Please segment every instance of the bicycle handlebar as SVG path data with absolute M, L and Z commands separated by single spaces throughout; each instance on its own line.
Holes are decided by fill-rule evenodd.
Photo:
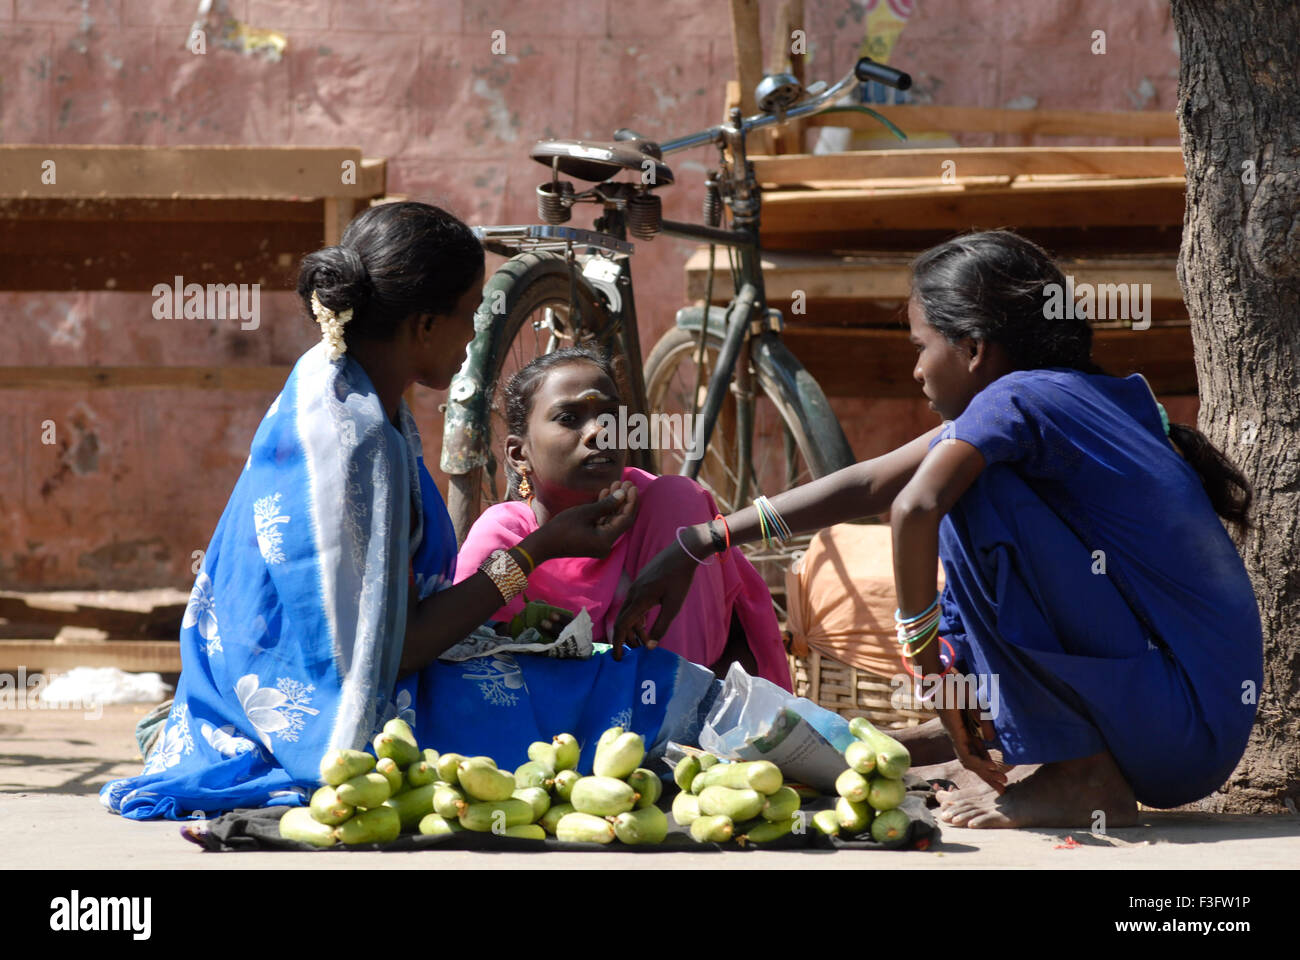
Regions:
M 900 90 L 907 90 L 911 85 L 911 77 L 905 73 L 863 57 L 855 65 L 842 79 L 821 94 L 790 108 L 779 117 L 769 113 L 756 114 L 741 121 L 741 132 L 746 135 L 753 130 L 820 112 L 832 104 L 854 84 L 860 81 L 873 80 Z M 659 143 L 662 153 L 666 154 L 717 141 L 723 136 L 724 125 L 719 124 L 694 134 Z

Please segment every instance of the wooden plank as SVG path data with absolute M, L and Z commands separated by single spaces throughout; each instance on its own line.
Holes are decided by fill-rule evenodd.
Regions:
M 1030 137 L 1037 136 L 1109 137 L 1149 139 L 1180 139 L 1177 116 L 1173 111 L 1019 110 L 913 104 L 895 105 L 872 104 L 872 108 L 894 122 L 906 133 L 937 131 L 960 132 L 990 132 Z M 875 119 L 861 113 L 822 113 L 807 119 L 808 126 L 828 126 L 879 132 L 883 128 Z
M 41 230 L 50 222 L 111 222 L 119 228 L 135 223 L 182 222 L 192 226 L 228 222 L 258 225 L 259 231 L 263 224 L 308 223 L 318 227 L 323 214 L 323 199 L 292 200 L 218 199 L 100 198 L 50 199 L 30 198 L 0 198 L 0 224 L 10 221 L 25 221 L 29 230 L 38 223 Z
M 784 253 L 764 251 L 761 257 L 767 295 L 772 304 L 793 299 L 799 290 L 806 300 L 906 300 L 910 293 L 912 255 L 837 256 Z M 1182 292 L 1176 276 L 1177 257 L 1171 256 L 1146 257 L 1102 257 L 1079 260 L 1061 258 L 1057 261 L 1063 273 L 1074 277 L 1076 284 L 1150 284 L 1152 300 L 1182 300 Z M 686 266 L 687 299 L 701 301 L 705 294 L 709 248 L 701 247 L 688 259 Z M 717 282 L 728 271 L 727 251 L 714 249 L 714 302 L 727 303 L 732 295 L 729 283 Z
M 0 672 L 14 674 L 23 667 L 30 676 L 34 672 L 65 672 L 79 666 L 96 667 L 112 666 L 128 672 L 180 673 L 181 669 L 180 645 L 178 641 L 154 641 L 148 640 L 59 642 L 47 640 L 0 639 Z
M 740 105 L 745 116 L 751 116 L 756 110 L 754 91 L 762 77 L 763 63 L 759 5 L 758 0 L 730 0 L 733 48 L 733 70 L 740 87 Z M 753 138 L 751 146 L 759 144 L 759 138 Z
M 319 248 L 323 242 L 322 201 L 311 204 L 280 204 L 292 207 L 315 206 L 312 220 L 187 222 L 178 220 L 117 222 L 108 219 L 89 221 L 57 220 L 44 222 L 0 218 L 0 289 L 25 291 L 80 290 L 152 291 L 157 283 L 172 284 L 177 275 L 186 283 L 259 284 L 262 291 L 295 289 L 299 263 L 304 253 Z
M 938 182 L 947 168 L 943 165 L 950 160 L 958 184 L 969 177 L 1068 174 L 1119 177 L 1180 177 L 1185 174 L 1181 146 L 1148 147 L 1036 147 L 944 148 L 858 151 L 822 155 L 800 154 L 754 158 L 754 171 L 762 185 L 790 185 L 813 182 L 929 176 Z
M 0 594 L 0 618 L 13 623 L 86 627 L 107 631 L 112 637 L 126 637 L 165 633 L 174 635 L 179 629 L 186 605 L 182 603 L 159 606 L 149 610 L 132 610 L 46 600 L 33 604 L 28 596 L 17 594 Z
M 916 355 L 905 330 L 791 326 L 782 337 L 828 396 L 919 399 L 919 389 L 912 376 Z M 1142 330 L 1094 330 L 1093 360 L 1109 372 L 1120 376 L 1142 371 L 1157 394 L 1195 394 L 1198 389 L 1189 323 Z
M 804 0 L 783 0 L 775 21 L 772 40 L 769 45 L 770 57 L 770 72 L 789 72 L 802 84 L 805 76 L 804 70 L 806 54 L 792 52 L 792 33 L 797 29 L 804 30 Z M 795 119 L 768 130 L 769 152 L 773 154 L 800 154 L 804 151 L 803 136 L 805 125 L 802 119 Z
M 1182 177 L 1057 183 L 1015 182 L 1006 187 L 966 191 L 959 186 L 888 191 L 837 190 L 815 191 L 773 191 L 763 195 L 762 234 L 795 234 L 825 229 L 829 222 L 837 231 L 869 231 L 912 228 L 964 230 L 1038 226 L 1115 227 L 1143 225 L 1182 225 L 1185 203 Z
M 291 371 L 292 366 L 236 366 L 214 367 L 184 366 L 0 366 L 0 389 L 37 390 L 184 388 L 263 391 L 275 393 L 282 389 Z
M 139 146 L 4 145 L 0 147 L 0 195 L 22 197 L 206 197 L 295 199 L 319 197 L 375 197 L 375 174 L 363 175 L 363 160 L 359 147 Z M 355 184 L 342 183 L 345 162 L 355 164 Z M 53 170 L 53 183 L 42 182 Z

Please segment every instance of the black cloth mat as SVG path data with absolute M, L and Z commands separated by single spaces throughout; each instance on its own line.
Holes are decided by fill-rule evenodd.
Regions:
M 280 837 L 278 820 L 291 808 L 286 806 L 237 810 L 203 823 L 197 822 L 182 827 L 182 836 L 209 851 L 232 852 L 259 850 L 288 850 L 326 853 L 355 850 L 377 851 L 470 850 L 510 852 L 561 850 L 593 853 L 604 852 L 666 853 L 688 850 L 697 852 L 769 849 L 925 849 L 939 842 L 940 829 L 926 802 L 933 797 L 933 786 L 910 772 L 904 779 L 909 791 L 902 806 L 912 820 L 908 833 L 887 845 L 870 839 L 846 839 L 824 836 L 808 822 L 804 835 L 792 833 L 771 843 L 739 845 L 733 841 L 725 844 L 698 843 L 691 838 L 688 828 L 677 825 L 669 812 L 669 832 L 663 844 L 631 847 L 616 841 L 607 845 L 561 842 L 554 838 L 534 840 L 463 831 L 445 836 L 405 834 L 389 844 L 341 845 L 323 849 Z M 823 797 L 805 802 L 802 808 L 810 814 L 834 806 L 835 797 Z M 660 804 L 668 812 L 675 789 L 671 784 Z

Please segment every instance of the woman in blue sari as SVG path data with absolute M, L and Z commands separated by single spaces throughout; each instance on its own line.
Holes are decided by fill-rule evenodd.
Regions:
M 444 751 L 493 755 L 505 765 L 523 762 L 528 743 L 567 730 L 590 744 L 609 726 L 622 725 L 660 746 L 671 736 L 689 736 L 713 675 L 667 652 L 628 666 L 607 656 L 562 660 L 497 652 L 449 663 L 437 661 L 516 594 L 534 565 L 559 556 L 604 556 L 633 521 L 636 493 L 622 489 L 558 514 L 515 548 L 496 554 L 480 573 L 453 586 L 457 549 L 451 520 L 423 462 L 419 433 L 402 394 L 412 383 L 446 390 L 471 338 L 484 275 L 484 252 L 468 226 L 440 209 L 419 202 L 373 206 L 350 223 L 339 244 L 304 257 L 297 291 L 322 328 L 322 341 L 302 356 L 262 421 L 193 587 L 181 632 L 182 672 L 170 714 L 140 776 L 106 783 L 99 796 L 108 809 L 131 819 L 196 818 L 238 808 L 304 803 L 318 781 L 320 759 L 331 748 L 364 748 L 386 720 L 399 715 L 411 723 L 422 744 Z
M 919 763 L 960 762 L 959 789 L 941 794 L 942 820 L 974 827 L 1129 825 L 1136 821 L 1137 803 L 1168 808 L 1200 799 L 1225 783 L 1245 749 L 1262 680 L 1262 630 L 1251 581 L 1219 517 L 1244 526 L 1252 494 L 1245 479 L 1195 428 L 1169 422 L 1142 376 L 1109 377 L 1090 360 L 1091 330 L 1085 317 L 1050 309 L 1067 282 L 1043 250 L 1013 233 L 999 231 L 963 236 L 924 253 L 915 264 L 908 324 L 919 356 L 912 375 L 945 423 L 889 454 L 844 470 L 726 518 L 732 542 L 758 539 L 762 527 L 799 531 L 890 511 L 903 665 L 934 698 L 939 719 L 900 736 Z M 675 612 L 696 563 L 679 550 L 668 549 L 642 570 L 615 626 L 615 644 L 655 641 Z M 683 535 L 691 553 L 712 552 L 722 532 L 705 523 Z M 648 636 L 640 625 L 647 610 L 663 607 Z M 944 562 L 946 588 L 936 593 L 936 557 Z

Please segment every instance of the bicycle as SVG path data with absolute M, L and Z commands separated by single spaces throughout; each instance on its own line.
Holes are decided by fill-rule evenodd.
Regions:
M 699 457 L 671 451 L 656 459 L 648 449 L 629 450 L 629 463 L 659 473 L 677 471 L 697 480 L 710 490 L 723 514 L 741 508 L 753 493 L 775 493 L 855 463 L 852 450 L 820 387 L 781 341 L 782 313 L 766 303 L 759 244 L 760 190 L 746 152 L 746 137 L 754 130 L 823 111 L 867 112 L 905 140 L 898 128 L 867 106 L 832 106 L 857 81 L 875 80 L 902 90 L 911 85 L 909 76 L 864 57 L 833 87 L 820 82 L 805 88 L 790 74 L 766 75 L 755 93 L 760 112 L 746 119 L 736 106 L 725 123 L 660 144 L 624 127 L 609 141 L 539 140 L 530 156 L 551 168 L 551 180 L 537 187 L 540 224 L 475 227 L 486 249 L 511 258 L 489 279 L 475 322 L 476 334 L 448 395 L 441 466 L 452 478 L 447 503 L 460 542 L 485 504 L 502 500 L 495 450 L 505 435 L 505 421 L 495 394 L 515 369 L 565 343 L 593 342 L 613 356 L 627 413 L 691 416 Z M 630 260 L 635 248 L 627 237 L 649 240 L 660 233 L 710 243 L 705 303 L 678 310 L 673 328 L 654 346 L 642 370 Z M 711 143 L 719 149 L 719 167 L 707 176 L 703 226 L 663 219 L 657 190 L 674 182 L 664 155 Z M 718 244 L 729 249 L 734 296 L 727 308 L 712 305 L 714 250 Z M 807 540 L 786 542 L 770 554 L 757 547 L 749 555 L 774 587 L 781 585 L 784 561 Z M 603 206 L 592 231 L 566 226 L 574 205 L 585 201 Z M 783 458 L 761 457 L 755 470 L 754 439 L 767 440 L 781 434 Z M 581 192 L 560 175 L 594 184 Z M 612 179 L 625 171 L 640 175 L 632 182 Z M 724 208 L 731 212 L 731 229 L 721 227 Z

